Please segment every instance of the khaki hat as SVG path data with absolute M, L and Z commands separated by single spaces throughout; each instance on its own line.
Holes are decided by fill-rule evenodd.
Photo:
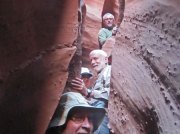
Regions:
M 63 126 L 66 122 L 68 115 L 70 111 L 71 110 L 75 108 L 80 109 L 84 109 L 91 110 L 94 116 L 93 119 L 94 132 L 96 130 L 102 121 L 104 117 L 105 113 L 105 109 L 103 108 L 98 108 L 91 106 L 87 103 L 87 101 L 80 93 L 74 92 L 68 92 L 62 95 L 59 103 L 49 125 L 49 128 L 58 127 Z
M 87 76 L 92 77 L 93 76 L 91 72 L 88 68 L 84 67 L 81 67 L 81 76 L 85 75 L 89 75 Z

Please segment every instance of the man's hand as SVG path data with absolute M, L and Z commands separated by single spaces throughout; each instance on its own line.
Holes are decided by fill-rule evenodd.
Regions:
M 72 80 L 71 84 L 73 89 L 76 91 L 80 92 L 82 95 L 87 96 L 88 94 L 87 89 L 82 79 L 78 78 L 76 78 Z
M 114 37 L 117 33 L 118 31 L 119 33 L 119 29 L 116 25 L 115 28 L 114 26 L 112 30 L 112 34 Z

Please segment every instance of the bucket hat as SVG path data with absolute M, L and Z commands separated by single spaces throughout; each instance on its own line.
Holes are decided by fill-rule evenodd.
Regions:
M 81 76 L 85 75 L 89 75 L 87 76 L 92 77 L 93 76 L 91 72 L 88 68 L 84 67 L 81 67 Z
M 59 103 L 53 116 L 51 120 L 48 128 L 58 127 L 63 126 L 66 122 L 68 115 L 71 110 L 75 108 L 80 109 L 84 109 L 91 110 L 93 113 L 93 120 L 92 118 L 94 125 L 93 123 L 94 128 L 94 132 L 96 130 L 102 121 L 104 117 L 105 113 L 105 109 L 103 108 L 99 108 L 92 106 L 88 104 L 86 99 L 79 93 L 75 92 L 68 92 L 62 95 Z

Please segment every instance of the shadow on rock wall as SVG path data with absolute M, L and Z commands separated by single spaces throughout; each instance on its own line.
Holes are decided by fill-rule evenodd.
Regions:
M 71 59 L 76 51 L 76 47 L 72 45 L 77 38 L 78 34 L 78 0 L 73 1 L 67 0 L 44 1 L 40 0 L 36 1 L 23 1 L 15 2 L 9 0 L 1 2 L 0 6 L 0 62 L 1 60 L 0 69 L 0 120 L 1 118 L 0 127 L 0 134 L 43 134 L 55 109 L 59 99 L 60 94 L 63 92 L 68 76 L 68 67 Z

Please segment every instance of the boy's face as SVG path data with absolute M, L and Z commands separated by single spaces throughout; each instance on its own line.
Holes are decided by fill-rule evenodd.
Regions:
M 87 88 L 90 88 L 91 82 L 91 77 L 88 75 L 85 74 L 81 76 L 81 80 L 82 79 L 84 83 Z

